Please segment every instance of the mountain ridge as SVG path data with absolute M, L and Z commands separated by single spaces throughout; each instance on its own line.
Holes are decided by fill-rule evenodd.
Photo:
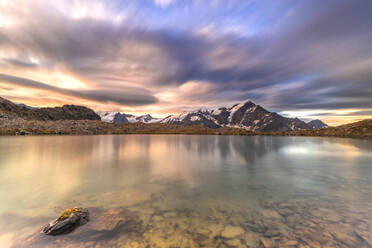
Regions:
M 251 131 L 269 132 L 288 131 L 295 131 L 327 127 L 328 126 L 319 120 L 314 120 L 307 123 L 297 118 L 290 118 L 284 117 L 274 112 L 271 112 L 256 104 L 250 101 L 245 101 L 247 102 L 234 104 L 230 107 L 222 107 L 210 110 L 203 108 L 188 112 L 183 112 L 177 115 L 171 115 L 164 118 L 153 118 L 150 114 L 139 116 L 129 115 L 124 113 L 104 112 L 99 113 L 103 121 L 117 123 L 115 124 L 128 123 L 134 123 L 138 122 L 147 123 L 164 123 L 184 126 L 189 125 L 200 125 L 209 128 L 220 128 L 225 127 L 242 128 Z M 112 118 L 107 118 L 108 115 Z
M 99 120 L 105 122 L 111 122 L 115 124 L 134 123 L 144 123 L 148 124 L 152 123 L 171 124 L 182 126 L 199 125 L 208 128 L 216 129 L 219 128 L 239 128 L 254 132 L 282 132 L 306 130 L 317 129 L 327 127 L 321 120 L 313 120 L 307 123 L 297 118 L 288 118 L 267 110 L 261 106 L 249 101 L 235 104 L 229 107 L 222 107 L 210 110 L 203 108 L 188 112 L 183 112 L 177 115 L 171 115 L 164 118 L 155 118 L 148 114 L 138 116 L 117 112 L 95 112 L 87 107 L 74 105 L 64 105 L 60 107 L 34 108 L 23 104 L 16 104 L 10 101 L 0 97 L 0 117 L 11 118 L 21 118 L 27 120 L 56 121 L 61 120 Z

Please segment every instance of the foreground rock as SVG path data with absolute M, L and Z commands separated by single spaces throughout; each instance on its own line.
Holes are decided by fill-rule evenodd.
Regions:
M 58 247 L 69 248 L 108 247 L 116 247 L 116 244 L 124 242 L 117 240 L 121 237 L 125 240 L 133 240 L 135 236 L 139 235 L 142 238 L 143 229 L 143 225 L 138 216 L 134 213 L 124 208 L 113 208 L 109 209 L 97 208 L 89 208 L 90 221 L 83 226 L 78 227 L 72 232 L 67 235 L 59 235 L 55 236 L 49 235 L 45 235 L 44 232 L 37 231 L 30 235 L 25 237 L 19 237 L 11 247 L 12 248 L 56 248 Z
M 89 221 L 89 213 L 87 209 L 79 208 L 75 207 L 73 208 L 67 209 L 62 213 L 60 217 L 52 222 L 47 224 L 43 229 L 42 232 L 43 232 L 48 235 L 53 235 L 53 236 L 62 234 L 66 234 L 71 232 L 73 231 L 78 227 L 85 224 Z

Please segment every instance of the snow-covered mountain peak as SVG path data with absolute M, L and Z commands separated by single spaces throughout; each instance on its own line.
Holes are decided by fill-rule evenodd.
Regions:
M 96 113 L 100 115 L 102 121 L 107 122 L 111 122 L 119 124 L 122 123 L 136 123 L 138 122 L 149 123 L 159 122 L 163 119 L 159 118 L 154 118 L 149 114 L 142 115 L 140 116 L 136 116 L 131 114 L 127 114 L 118 112 L 102 112 L 100 111 Z
M 259 105 L 257 105 L 250 101 L 245 101 L 247 102 L 235 104 L 228 108 L 224 107 L 211 110 L 204 108 L 200 108 L 196 110 L 187 112 L 183 112 L 177 115 L 171 115 L 161 119 L 159 118 L 154 118 L 149 114 L 138 116 L 116 113 L 100 113 L 102 120 L 117 123 L 137 122 L 150 123 L 166 123 L 178 125 L 200 125 L 211 128 L 228 127 L 234 127 L 243 128 L 254 131 L 268 132 L 275 131 L 294 131 L 304 129 L 318 128 L 326 124 L 316 121 L 306 123 L 296 118 L 287 118 L 275 113 L 270 112 Z

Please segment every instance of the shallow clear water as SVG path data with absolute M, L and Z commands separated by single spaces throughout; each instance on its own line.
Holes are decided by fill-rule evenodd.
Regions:
M 0 247 L 322 247 L 372 247 L 372 141 L 344 139 L 292 137 L 260 137 L 144 135 L 114 136 L 64 136 L 0 137 Z M 40 237 L 39 231 L 44 224 L 57 217 L 63 208 L 78 206 L 87 207 L 92 213 L 91 221 L 70 234 L 56 237 Z

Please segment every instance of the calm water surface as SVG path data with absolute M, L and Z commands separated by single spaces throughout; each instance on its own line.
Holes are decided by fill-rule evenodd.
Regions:
M 265 137 L 132 135 L 128 136 L 82 136 L 0 137 L 0 247 L 321 247 L 372 247 L 372 141 L 344 139 L 289 137 Z M 39 234 L 41 226 L 58 216 L 62 209 L 74 206 L 87 207 L 91 213 L 91 221 L 70 234 L 56 237 L 51 237 Z

